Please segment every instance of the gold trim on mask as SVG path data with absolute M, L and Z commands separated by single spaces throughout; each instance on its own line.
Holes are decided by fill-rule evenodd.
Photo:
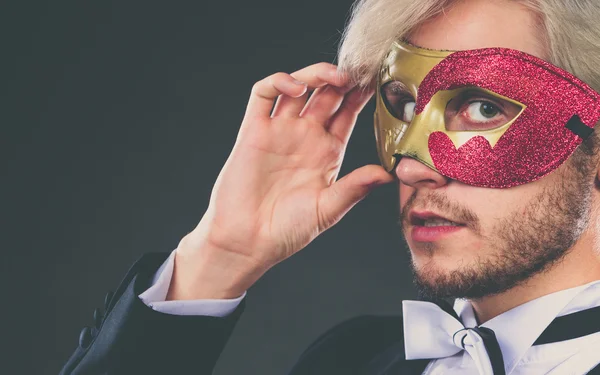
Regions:
M 382 87 L 387 83 L 393 81 L 399 81 L 407 92 L 416 100 L 418 93 L 418 89 L 421 83 L 430 71 L 441 61 L 454 52 L 420 48 L 403 42 L 395 42 L 383 62 L 377 83 L 376 102 L 376 110 L 374 116 L 376 141 L 380 160 L 387 171 L 392 172 L 399 160 L 398 155 L 411 157 L 420 161 L 431 168 L 437 171 L 430 156 L 428 144 L 429 135 L 435 132 L 443 132 L 451 139 L 457 149 L 476 136 L 483 136 L 493 148 L 500 138 L 527 107 L 521 103 L 488 90 L 476 87 L 466 87 L 450 90 L 442 90 L 434 94 L 421 113 L 415 115 L 410 123 L 400 120 L 390 113 L 382 96 Z M 451 131 L 446 129 L 445 118 L 446 107 L 449 101 L 468 90 L 474 90 L 493 98 L 514 104 L 520 108 L 520 112 L 505 124 L 489 130 L 465 131 Z

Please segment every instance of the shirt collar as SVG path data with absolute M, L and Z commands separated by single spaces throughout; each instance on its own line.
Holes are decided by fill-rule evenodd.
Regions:
M 506 373 L 510 374 L 520 360 L 535 341 L 554 319 L 555 317 L 564 315 L 600 305 L 600 280 L 588 284 L 564 290 L 543 296 L 518 306 L 499 315 L 481 325 L 494 331 L 503 355 Z M 454 308 L 465 326 L 469 328 L 478 326 L 472 305 L 467 300 L 459 299 L 455 303 Z

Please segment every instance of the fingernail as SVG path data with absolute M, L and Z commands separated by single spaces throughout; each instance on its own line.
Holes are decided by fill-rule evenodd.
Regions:
M 296 85 L 300 85 L 307 86 L 307 84 L 303 82 L 299 81 L 295 79 L 293 81 Z
M 293 79 L 291 83 L 289 81 L 285 81 L 285 84 L 292 93 L 297 93 L 291 96 L 295 97 L 298 97 L 302 95 L 307 91 L 308 87 L 306 83 Z M 301 92 L 298 92 L 298 87 L 302 88 Z

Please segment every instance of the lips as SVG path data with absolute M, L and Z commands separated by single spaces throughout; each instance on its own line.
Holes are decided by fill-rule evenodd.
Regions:
M 429 211 L 418 212 L 416 211 L 411 211 L 409 214 L 409 221 L 411 225 L 419 226 L 423 226 L 426 221 L 433 220 L 444 220 L 449 221 L 461 226 L 465 226 L 465 224 Z

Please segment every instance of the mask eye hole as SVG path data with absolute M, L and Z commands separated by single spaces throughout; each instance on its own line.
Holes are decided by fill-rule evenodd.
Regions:
M 407 123 L 410 123 L 414 117 L 415 107 L 416 103 L 414 98 L 400 81 L 392 81 L 383 85 L 381 89 L 381 95 L 388 111 L 396 118 Z
M 522 109 L 522 107 L 508 100 L 495 96 L 483 91 L 473 89 L 464 91 L 453 98 L 449 101 L 445 110 L 444 114 L 446 130 L 451 131 L 481 131 L 494 129 L 502 126 L 508 123 L 518 116 Z

